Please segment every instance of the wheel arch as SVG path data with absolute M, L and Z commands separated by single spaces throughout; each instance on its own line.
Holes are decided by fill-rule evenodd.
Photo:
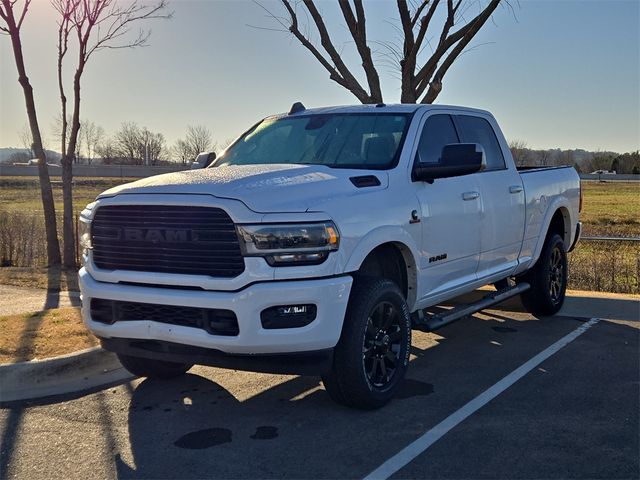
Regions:
M 408 239 L 412 240 L 407 233 L 407 238 L 390 238 L 386 235 L 375 235 L 363 240 L 349 260 L 345 269 L 348 273 L 377 274 L 396 282 L 403 293 L 410 309 L 414 307 L 417 297 L 417 286 L 418 282 L 416 252 Z
M 549 209 L 545 219 L 544 226 L 538 239 L 532 260 L 531 265 L 536 263 L 549 236 L 553 234 L 559 234 L 564 242 L 566 250 L 570 249 L 572 237 L 572 224 L 569 206 L 565 204 L 558 202 Z

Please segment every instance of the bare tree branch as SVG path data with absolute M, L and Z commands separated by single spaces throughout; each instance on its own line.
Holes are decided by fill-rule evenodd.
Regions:
M 433 80 L 429 84 L 429 88 L 426 95 L 421 101 L 421 103 L 431 103 L 436 99 L 442 88 L 442 83 L 444 76 L 453 63 L 460 54 L 490 17 L 499 4 L 501 0 L 492 0 L 486 8 L 476 17 L 466 25 L 451 36 L 456 35 L 463 31 L 463 35 L 459 40 L 457 44 L 446 57 L 438 69 L 433 76 Z M 426 80 L 423 80 L 422 87 L 418 87 L 418 96 L 421 95 L 427 85 Z
M 362 61 L 362 66 L 365 72 L 370 90 L 371 103 L 378 103 L 382 102 L 382 96 L 379 77 L 372 59 L 371 51 L 367 44 L 366 27 L 366 20 L 362 0 L 354 0 L 357 18 L 355 18 L 348 0 L 339 0 L 339 4 L 342 10 L 345 20 L 353 38 Z
M 301 43 L 304 47 L 308 49 L 321 64 L 330 74 L 330 79 L 351 91 L 363 103 L 367 103 L 368 95 L 346 68 L 344 67 L 351 79 L 344 77 L 337 67 L 331 64 L 324 56 L 299 29 L 298 18 L 295 10 L 288 0 L 282 0 L 284 5 L 290 16 L 291 25 L 289 26 L 289 30 Z M 334 54 L 342 64 L 340 57 L 335 48 L 331 45 Z
M 361 61 L 367 83 L 368 90 L 360 83 L 344 60 L 336 42 L 331 36 L 324 16 L 320 13 L 314 0 L 281 0 L 289 19 L 282 19 L 254 0 L 281 26 L 289 31 L 319 62 L 329 73 L 331 79 L 351 92 L 363 103 L 374 103 L 383 102 L 378 70 L 379 66 L 389 67 L 393 75 L 398 76 L 401 83 L 401 99 L 402 103 L 433 102 L 441 91 L 443 78 L 453 63 L 467 48 L 472 39 L 490 18 L 499 4 L 504 1 L 510 7 L 507 0 L 396 0 L 400 26 L 393 25 L 401 39 L 373 40 L 367 39 L 365 7 L 362 0 L 337 0 L 342 16 Z M 465 19 L 468 10 L 475 4 L 479 5 L 479 13 L 469 20 Z M 371 45 L 378 45 L 382 47 L 374 63 Z M 311 27 L 319 37 L 319 47 L 314 44 L 310 31 Z M 423 52 L 433 39 L 433 46 L 428 58 Z M 446 9 L 441 16 L 436 14 L 439 7 Z M 309 17 L 307 22 L 300 16 L 299 10 Z

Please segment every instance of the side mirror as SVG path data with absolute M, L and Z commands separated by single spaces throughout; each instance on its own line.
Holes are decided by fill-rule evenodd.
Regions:
M 216 156 L 215 152 L 202 152 L 196 157 L 195 161 L 191 164 L 191 169 L 200 169 L 205 168 L 212 164 L 216 160 Z
M 486 161 L 484 149 L 480 144 L 470 143 L 464 144 L 448 144 L 443 147 L 439 162 L 435 163 L 420 163 L 414 168 L 413 175 L 413 179 L 417 181 L 432 181 L 438 178 L 446 178 L 466 175 L 486 169 Z

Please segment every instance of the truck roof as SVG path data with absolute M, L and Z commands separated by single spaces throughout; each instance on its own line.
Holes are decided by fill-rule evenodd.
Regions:
M 479 113 L 491 116 L 490 112 L 483 110 L 468 107 L 448 105 L 436 104 L 360 104 L 356 105 L 332 106 L 305 109 L 291 115 L 327 114 L 330 113 L 336 114 L 343 113 L 365 113 L 369 112 L 384 113 L 413 113 L 419 110 L 432 110 L 443 109 Z M 285 112 L 283 115 L 287 115 Z

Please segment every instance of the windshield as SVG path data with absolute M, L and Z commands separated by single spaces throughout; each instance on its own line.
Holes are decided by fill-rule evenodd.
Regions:
M 409 122 L 410 114 L 319 114 L 303 116 L 270 117 L 264 120 L 247 132 L 236 142 L 215 162 L 215 166 L 259 164 L 311 164 L 339 168 L 374 169 L 387 169 L 395 166 Z

